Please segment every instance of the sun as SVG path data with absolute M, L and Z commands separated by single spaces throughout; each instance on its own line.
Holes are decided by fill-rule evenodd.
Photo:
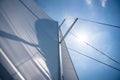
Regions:
M 80 40 L 85 42 L 88 41 L 88 35 L 84 34 L 80 34 L 79 37 Z
M 83 42 L 87 42 L 89 40 L 89 36 L 86 31 L 86 33 L 84 32 L 80 32 L 82 33 L 77 33 L 76 36 L 79 40 L 79 41 Z

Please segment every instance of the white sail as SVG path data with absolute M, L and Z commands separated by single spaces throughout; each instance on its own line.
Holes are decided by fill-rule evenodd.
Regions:
M 41 10 L 39 8 L 32 0 L 0 0 L 0 60 L 1 64 L 5 67 L 12 77 L 16 80 L 58 80 L 59 78 L 59 60 L 58 34 L 58 23 L 54 21 Z
M 62 74 L 62 80 L 78 80 L 78 77 L 73 64 L 69 53 L 66 45 L 64 40 L 63 40 L 60 45 L 61 52 L 60 50 L 61 54 L 62 61 L 61 59 L 62 62 L 61 63 L 62 67 L 61 65 L 62 68 L 62 72 L 61 70 Z M 60 41 L 63 37 L 61 30 L 60 31 Z

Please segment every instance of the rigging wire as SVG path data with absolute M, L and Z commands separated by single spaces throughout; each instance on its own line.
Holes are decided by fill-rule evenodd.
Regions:
M 85 44 L 94 49 L 100 53 L 107 57 L 113 61 L 119 64 L 120 66 L 120 62 L 116 61 L 116 60 L 109 56 L 105 53 L 101 51 L 93 46 L 86 42 L 84 42 Z
M 105 53 L 96 48 L 88 43 L 84 41 L 83 41 L 86 45 L 92 48 L 98 52 L 105 56 L 114 62 L 120 65 L 120 62 L 117 61 Z M 70 34 L 76 38 L 78 40 L 79 40 L 76 35 L 70 32 Z
M 86 19 L 78 18 L 79 20 L 86 21 L 99 24 L 109 26 L 117 28 L 120 28 L 120 26 L 110 24 L 101 22 L 90 20 Z
M 84 54 L 74 49 L 67 47 L 68 49 L 79 54 L 81 54 L 81 55 L 93 60 L 98 62 L 104 65 L 109 67 L 118 71 L 120 71 L 120 69 L 117 68 L 113 66 L 103 62 L 92 57 Z M 64 46 L 63 45 L 63 47 L 64 47 Z
M 120 26 L 107 23 L 100 22 L 92 20 L 80 18 L 78 18 L 78 20 L 85 21 L 98 24 L 104 25 L 116 28 L 120 28 Z M 74 18 L 66 18 L 69 19 L 76 19 Z

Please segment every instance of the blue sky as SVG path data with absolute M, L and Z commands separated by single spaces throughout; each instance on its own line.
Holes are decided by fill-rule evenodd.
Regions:
M 62 28 L 64 34 L 67 28 L 68 30 L 69 24 L 71 24 L 72 23 L 75 17 L 92 20 L 105 23 L 111 24 L 115 25 L 120 26 L 120 0 L 35 0 L 36 3 L 51 17 L 55 20 L 61 23 L 64 18 L 68 19 L 67 20 Z M 109 59 L 95 50 L 90 47 L 86 45 L 82 42 L 83 38 L 85 38 L 85 41 L 110 56 L 119 62 L 120 62 L 120 29 L 108 26 L 98 24 L 89 22 L 83 21 L 78 20 L 71 32 L 75 34 L 79 39 L 80 40 L 75 39 L 71 34 L 68 35 L 66 39 L 67 46 L 83 53 L 90 56 L 95 58 L 98 60 L 102 61 L 115 67 L 120 69 L 120 64 L 118 64 Z M 87 58 L 79 54 L 72 51 L 69 51 L 71 56 L 76 70 L 80 80 L 120 80 L 120 71 L 115 70 L 97 62 L 93 60 Z

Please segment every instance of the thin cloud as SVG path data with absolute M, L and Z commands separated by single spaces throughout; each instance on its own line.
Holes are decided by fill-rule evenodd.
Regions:
M 101 0 L 101 3 L 102 7 L 106 7 L 106 4 L 107 0 Z
M 88 5 L 92 5 L 92 1 L 94 0 L 86 0 L 86 2 Z

